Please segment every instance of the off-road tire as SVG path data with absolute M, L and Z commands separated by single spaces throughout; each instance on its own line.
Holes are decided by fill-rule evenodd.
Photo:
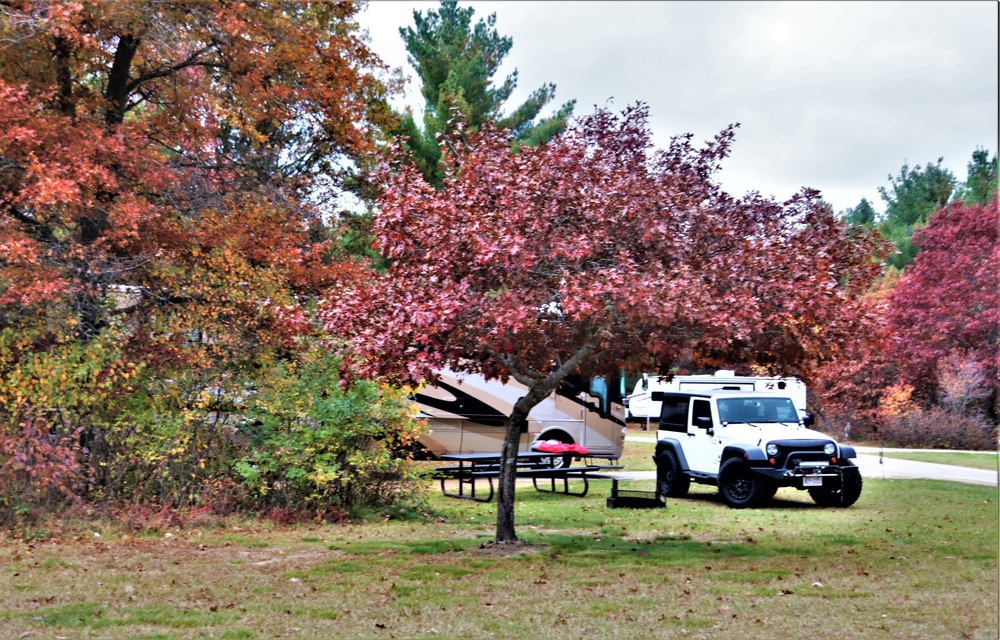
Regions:
M 766 479 L 752 472 L 749 466 L 741 458 L 730 458 L 724 462 L 720 468 L 718 479 L 718 487 L 720 495 L 729 507 L 738 509 L 756 506 L 764 499 Z
M 849 462 L 841 467 L 842 482 L 818 487 L 809 488 L 808 492 L 813 500 L 819 505 L 825 507 L 844 508 L 852 506 L 859 498 L 862 491 L 863 481 L 859 469 Z
M 660 494 L 666 497 L 683 497 L 687 495 L 690 487 L 690 478 L 681 469 L 678 458 L 673 451 L 664 450 L 657 459 L 657 484 Z
M 759 497 L 759 502 L 765 502 L 773 498 L 779 488 L 779 484 L 772 481 L 763 481 Z

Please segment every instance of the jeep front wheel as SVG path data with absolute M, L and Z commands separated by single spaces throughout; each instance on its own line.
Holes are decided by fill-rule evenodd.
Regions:
M 841 467 L 841 479 L 840 486 L 827 486 L 810 488 L 808 491 L 813 500 L 820 506 L 845 508 L 851 506 L 859 499 L 862 489 L 863 482 L 859 469 L 852 464 Z
M 657 461 L 657 481 L 660 494 L 666 497 L 683 497 L 687 495 L 690 485 L 690 478 L 682 471 L 676 454 L 672 451 L 666 450 L 661 453 Z
M 765 492 L 764 479 L 756 475 L 744 461 L 738 458 L 730 458 L 721 466 L 718 478 L 718 487 L 721 495 L 728 506 L 732 508 L 744 508 L 754 506 L 761 501 Z

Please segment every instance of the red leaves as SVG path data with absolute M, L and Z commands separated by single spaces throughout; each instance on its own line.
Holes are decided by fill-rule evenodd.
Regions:
M 675 138 L 668 150 L 651 153 L 646 108 L 638 105 L 617 116 L 600 110 L 545 146 L 511 151 L 507 135 L 488 130 L 465 141 L 470 148 L 451 159 L 456 169 L 441 193 L 426 186 L 415 170 L 405 168 L 390 177 L 375 224 L 381 249 L 394 262 L 386 275 L 370 279 L 346 300 L 330 301 L 325 310 L 327 330 L 351 332 L 353 348 L 377 371 L 405 368 L 412 377 L 440 364 L 503 376 L 513 367 L 542 373 L 596 339 L 598 346 L 584 370 L 603 372 L 651 355 L 667 366 L 682 353 L 693 361 L 734 364 L 760 363 L 773 369 L 798 372 L 807 360 L 826 358 L 831 346 L 848 338 L 853 327 L 853 294 L 875 275 L 870 243 L 851 241 L 811 191 L 782 204 L 752 196 L 738 202 L 720 191 L 710 179 L 733 139 L 732 127 L 703 149 L 692 148 L 688 137 Z
M 1000 243 L 998 239 L 997 216 L 998 204 L 995 196 L 987 205 L 966 205 L 958 201 L 940 210 L 916 236 L 915 241 L 922 249 L 890 295 L 887 318 L 894 335 L 893 352 L 902 369 L 903 380 L 917 388 L 925 399 L 932 396 L 937 382 L 939 364 L 953 354 L 964 356 L 983 367 L 987 379 L 997 381 L 998 339 L 1000 332 Z

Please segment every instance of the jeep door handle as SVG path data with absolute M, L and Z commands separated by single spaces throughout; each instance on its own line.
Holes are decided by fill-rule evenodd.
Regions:
M 689 433 L 686 435 L 690 438 L 692 438 L 696 436 L 697 435 L 693 433 Z

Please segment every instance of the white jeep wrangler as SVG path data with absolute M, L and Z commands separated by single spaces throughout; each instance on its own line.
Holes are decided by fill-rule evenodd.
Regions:
M 855 450 L 807 427 L 813 423 L 810 415 L 800 416 L 791 399 L 775 393 L 712 390 L 701 392 L 654 392 L 654 399 L 662 402 L 655 456 L 658 490 L 663 496 L 682 497 L 687 494 L 691 481 L 717 486 L 722 497 L 731 508 L 743 508 L 757 505 L 773 497 L 778 488 L 788 486 L 807 491 L 818 505 L 847 508 L 857 502 L 862 490 L 862 479 L 859 470 L 849 459 L 857 457 Z

